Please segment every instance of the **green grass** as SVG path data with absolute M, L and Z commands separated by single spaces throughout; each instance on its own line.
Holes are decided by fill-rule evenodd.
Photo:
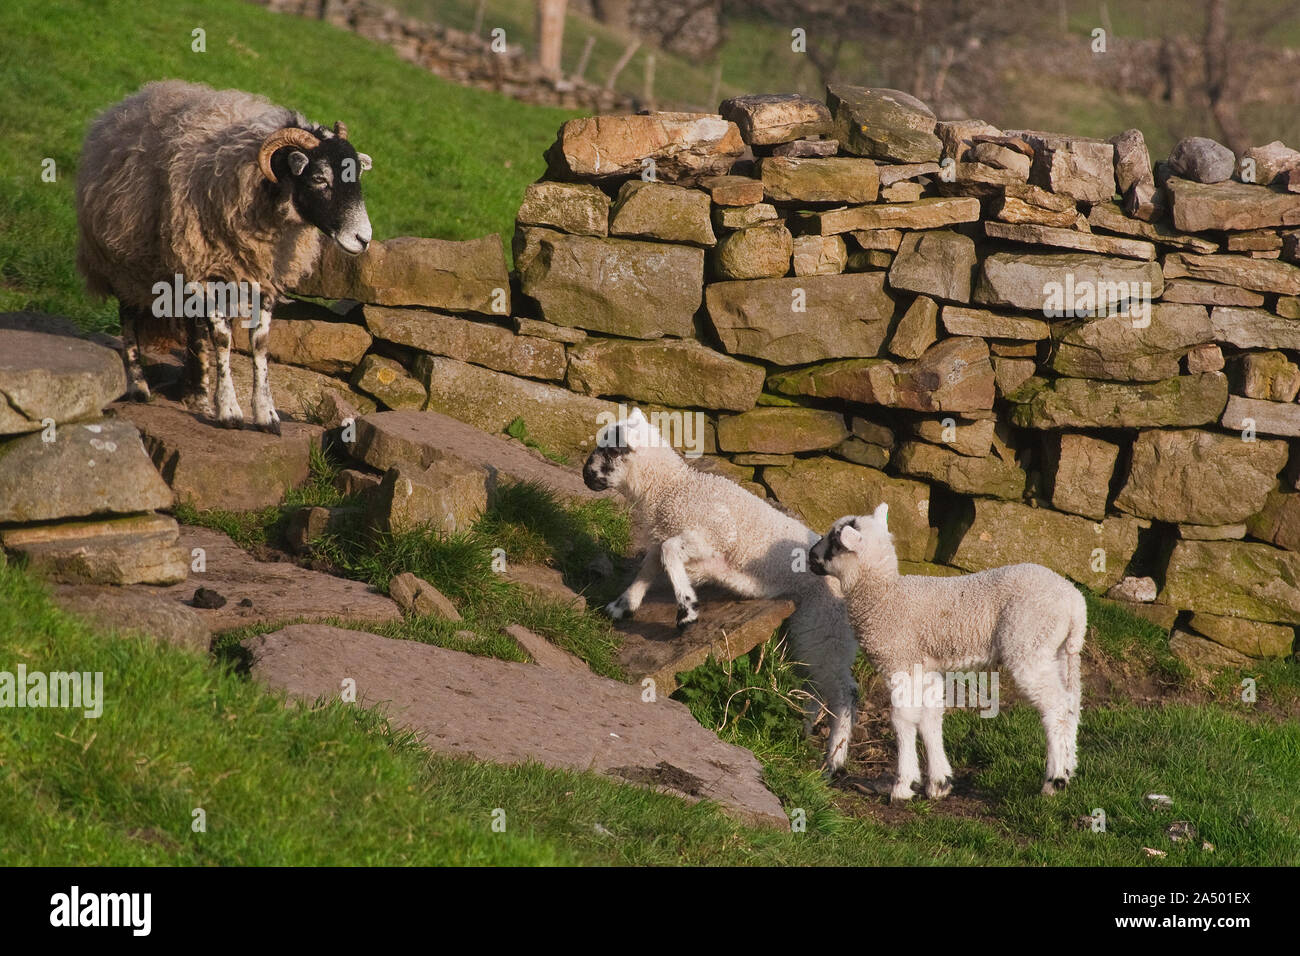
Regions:
M 0 208 L 0 311 L 29 308 L 69 315 L 89 329 L 115 328 L 116 304 L 90 302 L 74 269 L 75 215 L 73 198 L 78 156 L 85 129 L 95 114 L 152 80 L 174 78 L 254 91 L 322 122 L 346 121 L 353 141 L 375 158 L 375 169 L 366 175 L 366 200 L 377 238 L 414 235 L 466 240 L 494 232 L 508 237 L 525 186 L 544 171 L 543 153 L 570 112 L 522 105 L 497 94 L 459 87 L 400 60 L 388 49 L 321 22 L 274 14 L 242 0 L 121 0 L 24 2 L 0 4 Z M 191 30 L 206 30 L 206 53 L 191 52 Z M 55 159 L 57 182 L 41 182 L 42 160 Z
M 1036 795 L 1043 748 L 1036 713 L 1015 707 L 993 721 L 958 712 L 947 721 L 950 756 L 988 808 L 985 816 L 958 818 L 923 800 L 886 825 L 856 812 L 863 799 L 830 788 L 813 770 L 816 754 L 792 732 L 796 716 L 727 720 L 722 735 L 753 746 L 767 764 L 769 781 L 790 809 L 803 809 L 810 824 L 804 834 L 743 826 L 709 805 L 695 805 L 586 774 L 432 757 L 374 713 L 341 705 L 292 708 L 218 663 L 182 651 L 98 632 L 52 608 L 41 586 L 16 566 L 0 567 L 0 650 L 7 667 L 103 671 L 106 705 L 97 721 L 63 710 L 10 710 L 0 724 L 0 860 L 7 864 L 636 864 L 1075 864 L 1079 865 L 1296 864 L 1300 859 L 1294 782 L 1300 772 L 1300 731 L 1295 724 L 1253 719 L 1215 707 L 1087 708 L 1081 733 L 1082 775 L 1068 792 L 1050 800 Z M 718 700 L 736 689 L 730 683 L 690 703 L 705 720 L 719 717 Z M 1190 820 L 1200 833 L 1195 843 L 1172 844 L 1163 833 L 1174 820 Z M 736 682 L 759 687 L 785 681 L 746 664 Z M 1172 810 L 1151 811 L 1141 797 L 1151 791 L 1170 794 Z M 1096 807 L 1107 813 L 1105 834 L 1080 825 Z M 206 833 L 190 828 L 196 807 L 206 811 Z M 492 812 L 505 810 L 506 832 L 492 832 Z M 1168 850 L 1166 859 L 1147 858 L 1145 846 Z

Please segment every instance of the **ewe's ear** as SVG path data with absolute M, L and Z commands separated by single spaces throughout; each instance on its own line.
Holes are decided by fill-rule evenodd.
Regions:
M 372 169 L 373 164 L 372 159 L 368 154 L 362 153 L 358 153 L 358 157 L 359 166 L 362 171 L 367 171 Z
M 309 160 L 306 154 L 298 150 L 294 150 L 288 154 L 287 160 L 292 175 L 297 176 L 301 174 L 308 164 Z
M 846 524 L 841 528 L 840 535 L 840 542 L 843 547 L 851 551 L 857 551 L 860 547 L 863 541 L 863 537 L 860 531 L 851 522 Z
M 887 526 L 888 507 L 887 503 L 881 502 L 877 507 L 873 513 L 872 517 L 883 526 Z

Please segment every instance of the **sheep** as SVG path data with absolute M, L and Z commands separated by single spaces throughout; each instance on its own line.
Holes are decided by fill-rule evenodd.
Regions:
M 891 720 L 898 740 L 897 775 L 890 798 L 907 801 L 921 777 L 915 748 L 918 728 L 927 753 L 927 796 L 935 800 L 950 793 L 952 769 L 943 751 L 944 672 L 962 671 L 979 664 L 1005 666 L 1020 689 L 1040 712 L 1047 742 L 1046 770 L 1042 792 L 1048 796 L 1064 788 L 1077 769 L 1077 737 L 1081 699 L 1080 657 L 1086 631 L 1086 604 L 1080 592 L 1064 578 L 1039 564 L 1018 564 L 956 577 L 901 575 L 887 522 L 888 506 L 881 503 L 872 515 L 841 517 L 810 552 L 810 569 L 839 580 L 855 634 L 868 659 L 893 688 Z
M 279 421 L 267 378 L 267 340 L 271 313 L 277 299 L 312 269 L 320 250 L 322 232 L 354 256 L 368 247 L 372 234 L 359 183 L 360 172 L 373 166 L 370 157 L 354 149 L 341 122 L 327 129 L 253 94 L 176 81 L 153 82 L 96 117 L 88 131 L 81 156 L 76 192 L 79 233 L 77 265 L 92 296 L 118 298 L 129 398 L 147 402 L 151 396 L 139 362 L 139 331 L 148 324 L 186 322 L 186 401 L 194 411 L 227 427 L 240 427 L 244 421 L 230 374 L 231 318 L 246 311 L 253 354 L 253 414 L 256 427 L 279 435 Z M 206 290 L 206 301 L 177 315 L 172 285 Z M 254 303 L 248 311 L 219 301 L 236 288 Z M 208 373 L 214 347 L 217 367 L 215 390 Z
M 691 468 L 636 407 L 623 419 L 607 425 L 598 432 L 596 447 L 583 467 L 584 483 L 593 490 L 616 489 L 630 500 L 636 521 L 649 529 L 650 545 L 638 572 L 622 595 L 605 607 L 609 616 L 616 620 L 635 614 L 653 580 L 662 568 L 671 583 L 677 601 L 677 626 L 684 628 L 698 619 L 697 583 L 713 582 L 744 598 L 791 598 L 797 606 L 787 625 L 794 655 L 806 668 L 812 684 L 830 717 L 825 769 L 834 773 L 845 763 L 854 717 L 857 690 L 851 670 L 857 651 L 843 603 L 834 582 L 806 573 L 806 554 L 818 535 L 727 478 Z M 811 699 L 805 713 L 807 731 L 821 714 L 821 703 Z

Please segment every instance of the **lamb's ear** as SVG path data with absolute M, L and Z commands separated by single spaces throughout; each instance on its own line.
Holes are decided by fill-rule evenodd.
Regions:
M 654 429 L 638 406 L 625 418 L 625 439 L 629 448 L 644 448 L 656 445 L 658 436 L 654 433 Z
M 853 551 L 857 551 L 863 542 L 863 537 L 860 531 L 850 522 L 841 527 L 839 539 L 841 545 L 848 550 Z
M 877 507 L 873 513 L 872 517 L 883 526 L 887 526 L 888 507 L 887 503 L 882 502 Z
M 635 427 L 647 423 L 643 413 L 639 407 L 634 407 L 626 418 L 626 423 Z

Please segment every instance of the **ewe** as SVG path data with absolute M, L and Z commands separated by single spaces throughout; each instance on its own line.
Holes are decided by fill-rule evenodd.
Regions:
M 956 577 L 900 575 L 887 519 L 887 505 L 881 504 L 871 516 L 841 517 L 810 553 L 811 569 L 839 580 L 857 639 L 875 668 L 894 687 L 892 721 L 898 744 L 898 772 L 891 798 L 910 800 L 913 784 L 921 782 L 915 740 L 919 728 L 927 759 L 927 796 L 938 799 L 951 791 L 951 769 L 943 750 L 944 672 L 963 671 L 980 664 L 1005 666 L 1017 685 L 1041 713 L 1047 742 L 1044 795 L 1064 788 L 1077 766 L 1076 743 L 1081 694 L 1080 657 L 1086 630 L 1086 604 L 1080 592 L 1062 577 L 1040 565 L 1019 564 Z M 920 701 L 912 687 L 914 669 L 922 674 Z
M 170 81 L 153 83 L 104 112 L 92 124 L 83 147 L 76 192 L 79 233 L 77 263 L 91 294 L 117 296 L 122 329 L 130 397 L 147 401 L 150 395 L 139 362 L 137 335 L 139 323 L 187 321 L 187 401 L 194 410 L 233 428 L 244 421 L 230 374 L 231 320 L 260 296 L 249 318 L 254 359 L 252 408 L 257 427 L 279 434 L 279 422 L 267 379 L 267 341 L 271 312 L 277 298 L 314 266 L 324 233 L 353 255 L 364 251 L 372 236 L 358 178 L 372 160 L 354 149 L 341 122 L 329 130 L 267 100 L 238 90 L 215 91 L 202 85 Z M 193 284 L 206 290 L 204 307 L 175 315 L 173 285 L 189 288 Z M 209 370 L 214 345 L 218 372 L 214 399 Z
M 797 607 L 788 622 L 793 654 L 807 668 L 812 684 L 828 710 L 830 724 L 825 766 L 832 771 L 844 765 L 851 733 L 857 689 L 850 670 L 857 652 L 845 610 L 834 582 L 806 573 L 806 554 L 818 535 L 726 478 L 692 469 L 636 408 L 625 419 L 602 428 L 583 472 L 586 485 L 596 491 L 614 487 L 629 499 L 638 522 L 649 529 L 650 544 L 642 565 L 628 589 L 605 609 L 614 620 L 634 614 L 661 567 L 670 580 L 678 607 L 677 622 L 683 628 L 698 618 L 695 584 L 713 582 L 743 597 L 792 599 Z M 805 713 L 809 729 L 821 711 L 814 701 Z

